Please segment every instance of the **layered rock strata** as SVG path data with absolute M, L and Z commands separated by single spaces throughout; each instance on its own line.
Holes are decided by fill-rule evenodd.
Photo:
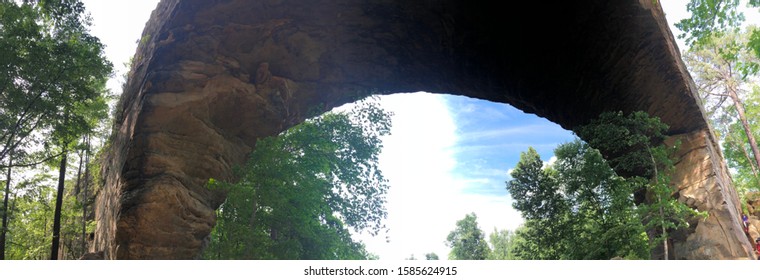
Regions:
M 693 149 L 683 151 L 677 187 L 685 204 L 709 212 L 708 220 L 695 221 L 694 227 L 673 238 L 676 258 L 750 258 L 749 244 L 736 237 L 738 201 L 696 95 L 696 89 L 684 66 L 657 1 L 642 0 L 612 1 L 601 0 L 565 1 L 549 4 L 529 1 L 513 7 L 479 1 L 324 0 L 318 1 L 282 0 L 245 1 L 162 0 L 145 28 L 119 109 L 115 136 L 104 167 L 105 185 L 98 198 L 95 250 L 107 259 L 190 259 L 198 256 L 214 224 L 214 211 L 225 197 L 204 187 L 209 178 L 232 181 L 231 167 L 243 163 L 258 138 L 276 134 L 306 118 L 368 94 L 422 91 L 460 95 L 511 104 L 525 112 L 536 114 L 571 129 L 608 110 L 646 111 L 670 125 L 669 134 L 682 136 Z

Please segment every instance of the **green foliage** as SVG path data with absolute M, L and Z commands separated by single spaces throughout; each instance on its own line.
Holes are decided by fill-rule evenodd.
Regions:
M 150 34 L 145 34 L 147 35 L 142 36 L 140 40 L 138 40 L 138 43 L 141 44 L 145 44 L 150 40 L 151 36 Z
M 664 140 L 667 125 L 661 122 L 656 117 L 650 118 L 646 112 L 634 112 L 626 116 L 619 112 L 605 112 L 588 124 L 575 129 L 578 136 L 587 141 L 589 145 L 603 152 L 607 157 L 609 165 L 619 174 L 625 176 L 639 176 L 648 178 L 654 176 L 654 168 L 648 148 L 658 145 Z
M 724 140 L 722 144 L 725 158 L 732 173 L 732 177 L 734 186 L 742 196 L 749 192 L 756 191 L 760 191 L 760 182 L 753 170 L 757 170 L 757 166 L 749 156 L 752 153 L 747 136 L 740 122 L 724 122 L 714 126 L 722 131 L 721 138 Z M 746 116 L 749 121 L 750 127 L 753 132 L 760 131 L 760 97 L 760 86 L 756 86 L 752 88 L 752 93 L 747 96 L 743 103 L 745 108 Z
M 0 1 L 0 161 L 7 167 L 34 166 L 62 155 L 65 160 L 66 151 L 71 151 L 81 135 L 92 132 L 106 115 L 105 83 L 111 71 L 111 65 L 103 56 L 103 46 L 97 38 L 89 34 L 90 19 L 85 15 L 84 5 L 78 0 L 32 0 L 28 1 Z M 57 221 L 69 213 L 69 209 L 60 209 L 64 203 L 62 194 L 61 199 L 54 214 Z M 13 156 L 13 164 L 8 164 Z
M 601 150 L 609 151 L 611 166 L 617 170 L 627 171 L 629 175 L 638 175 L 628 178 L 628 182 L 636 186 L 643 186 L 646 190 L 647 198 L 644 204 L 639 205 L 639 215 L 644 223 L 644 227 L 650 234 L 650 248 L 658 247 L 661 241 L 666 243 L 669 231 L 689 227 L 688 221 L 699 213 L 674 199 L 678 191 L 671 186 L 671 177 L 675 169 L 671 156 L 677 149 L 680 143 L 669 146 L 661 144 L 668 126 L 655 117 L 649 117 L 645 112 L 635 112 L 625 116 L 620 112 L 608 112 L 601 114 L 599 118 L 576 130 L 580 136 L 589 139 L 589 144 Z M 662 246 L 667 259 L 667 244 Z
M 507 182 L 508 189 L 512 195 L 516 205 L 522 204 L 526 201 L 536 197 L 514 196 L 513 192 L 537 194 L 547 193 L 546 189 L 550 190 L 544 199 L 528 205 L 563 205 L 547 213 L 540 213 L 546 211 L 546 207 L 536 207 L 518 208 L 527 222 L 509 239 L 509 257 L 516 259 L 608 259 L 618 256 L 625 256 L 629 258 L 644 258 L 646 254 L 646 240 L 642 240 L 643 227 L 637 218 L 632 197 L 632 185 L 614 173 L 599 152 L 579 140 L 558 146 L 555 150 L 557 161 L 551 166 L 542 169 L 543 162 L 531 148 L 525 154 L 512 173 L 513 179 Z M 536 177 L 549 177 L 543 181 L 552 183 L 544 184 L 531 184 Z M 532 166 L 536 168 L 525 169 L 524 166 Z
M 425 254 L 425 259 L 428 260 L 439 260 L 439 256 L 435 253 L 432 252 L 430 253 Z
M 18 195 L 10 202 L 9 232 L 7 238 L 7 250 L 6 255 L 7 259 L 49 259 L 54 205 L 54 188 L 48 186 L 52 177 L 48 175 L 40 175 L 28 181 L 24 181 L 16 185 L 14 193 Z
M 521 211 L 522 215 L 526 220 L 526 228 L 524 238 L 532 245 L 521 249 L 528 254 L 521 257 L 533 259 L 560 259 L 565 244 L 561 242 L 556 242 L 569 234 L 566 225 L 570 209 L 556 180 L 556 174 L 550 169 L 543 169 L 544 164 L 537 152 L 531 147 L 525 152 L 521 153 L 520 160 L 510 174 L 512 178 L 507 184 L 507 189 L 514 201 L 513 206 L 516 210 Z
M 457 221 L 455 230 L 454 230 L 447 235 L 446 245 L 451 248 L 449 259 L 458 260 L 485 260 L 488 256 L 490 251 L 488 245 L 485 240 L 483 231 L 478 226 L 476 213 L 466 214 L 464 219 Z
M 636 218 L 635 208 L 632 193 L 638 186 L 617 175 L 603 158 L 599 151 L 593 148 L 584 142 L 577 140 L 558 146 L 555 150 L 557 161 L 550 167 L 556 171 L 557 180 L 564 190 L 565 198 L 571 206 L 571 212 L 569 216 L 570 233 L 567 248 L 573 253 L 566 257 L 572 259 L 609 259 L 615 257 L 646 258 L 646 240 L 641 238 L 643 230 L 640 220 Z M 598 246 L 587 246 L 594 243 Z
M 75 180 L 69 180 L 65 188 L 69 190 L 64 196 L 61 218 L 60 244 L 62 256 L 62 259 L 78 259 L 86 252 L 82 250 L 82 208 L 84 205 L 73 192 L 74 188 Z M 94 221 L 86 222 L 91 232 L 94 228 Z
M 77 1 L 42 1 L 39 5 L 5 2 L 0 3 L 0 39 L 0 74 L 0 86 L 3 90 L 0 98 L 0 144 L 0 160 L 4 160 L 9 152 L 37 143 L 48 143 L 55 139 L 57 143 L 71 143 L 82 131 L 93 127 L 98 120 L 105 117 L 106 106 L 102 95 L 106 80 L 111 70 L 111 64 L 103 57 L 103 46 L 98 39 L 88 34 L 83 15 L 83 6 Z M 34 133 L 46 130 L 46 134 Z
M 578 135 L 589 140 L 588 144 L 578 140 L 558 146 L 555 150 L 556 162 L 547 167 L 532 148 L 521 154 L 520 161 L 511 173 L 512 179 L 507 182 L 507 188 L 514 200 L 514 207 L 521 212 L 526 221 L 509 239 L 500 244 L 509 244 L 507 252 L 509 258 L 522 259 L 608 259 L 619 257 L 630 259 L 648 258 L 649 251 L 659 242 L 666 238 L 669 231 L 685 227 L 696 212 L 675 200 L 673 191 L 670 186 L 670 175 L 675 167 L 669 156 L 675 147 L 668 148 L 661 144 L 668 126 L 642 112 L 635 112 L 625 116 L 619 112 L 603 113 L 587 125 L 574 129 Z M 636 207 L 632 193 L 642 189 L 649 195 L 648 204 Z M 606 161 L 599 151 L 590 146 L 605 150 L 610 159 Z M 631 177 L 625 178 L 614 172 L 613 168 Z M 647 236 L 646 231 L 654 233 L 652 237 Z
M 375 103 L 365 101 L 358 104 L 350 113 L 329 113 L 296 126 L 278 136 L 259 140 L 245 167 L 240 170 L 240 181 L 234 184 L 215 183 L 210 187 L 222 187 L 228 191 L 227 201 L 219 208 L 217 225 L 212 233 L 210 246 L 204 252 L 205 258 L 222 259 L 364 259 L 370 257 L 362 244 L 352 240 L 349 229 L 377 234 L 383 227 L 381 222 L 386 217 L 385 196 L 388 186 L 378 167 L 378 156 L 382 147 L 380 137 L 390 133 L 390 115 Z
M 709 44 L 714 38 L 724 36 L 725 34 L 736 33 L 744 20 L 744 15 L 736 9 L 740 6 L 740 0 L 691 0 L 687 5 L 687 10 L 691 13 L 691 17 L 683 20 L 675 25 L 684 32 L 679 38 L 685 38 L 688 44 L 694 49 L 698 49 L 705 45 Z M 756 58 L 760 58 L 760 30 L 756 29 L 749 30 L 749 40 L 735 46 L 754 54 Z M 751 64 L 743 65 L 742 73 L 757 73 L 760 67 L 756 62 Z M 747 4 L 748 7 L 760 7 L 760 1 L 756 0 L 750 0 Z M 736 59 L 728 59 L 736 62 Z
M 569 251 L 566 246 L 567 244 L 567 231 L 568 227 L 558 223 L 554 223 L 550 220 L 526 220 L 522 227 L 517 230 L 515 235 L 513 249 L 512 247 L 510 253 L 514 259 L 523 260 L 550 260 L 569 259 L 564 254 Z
M 495 227 L 494 230 L 489 236 L 490 252 L 487 259 L 492 260 L 511 260 L 515 259 L 512 255 L 513 250 L 515 243 L 515 234 L 507 230 L 497 230 Z
M 26 260 L 36 260 L 49 259 L 50 255 L 56 190 L 54 187 L 55 181 L 53 177 L 47 174 L 42 173 L 27 180 L 23 180 L 14 186 L 13 192 L 15 196 L 11 201 L 7 250 L 6 255 L 7 259 Z M 82 219 L 81 210 L 84 204 L 71 192 L 64 197 L 61 218 L 61 250 L 65 259 L 77 259 L 83 254 L 81 244 L 81 227 Z M 94 221 L 88 221 L 87 226 L 88 232 L 92 232 L 94 228 Z M 67 182 L 68 189 L 73 191 L 74 179 Z
M 758 182 L 758 168 L 748 136 L 747 129 L 753 133 L 758 131 L 758 120 L 760 120 L 760 89 L 751 82 L 756 81 L 756 76 L 749 75 L 757 72 L 756 68 L 759 58 L 752 53 L 730 46 L 741 45 L 747 42 L 747 33 L 732 32 L 714 38 L 700 48 L 691 50 L 685 54 L 684 59 L 700 91 L 699 95 L 705 107 L 712 125 L 722 143 L 725 158 L 732 173 L 732 179 L 740 195 L 753 190 L 760 190 Z M 742 124 L 737 106 L 741 106 L 748 125 L 746 129 Z M 736 93 L 733 97 L 730 93 Z
M 678 37 L 686 40 L 688 44 L 701 43 L 708 39 L 715 34 L 738 28 L 744 19 L 743 14 L 736 10 L 740 3 L 740 0 L 691 0 L 687 5 L 687 9 L 691 14 L 690 18 L 682 20 L 674 25 L 678 28 L 686 32 Z
M 562 215 L 567 209 L 567 205 L 565 205 L 558 186 L 549 172 L 543 169 L 543 162 L 537 152 L 531 147 L 525 152 L 521 153 L 519 162 L 510 174 L 513 179 L 507 182 L 507 189 L 514 200 L 513 207 L 517 210 L 521 211 L 526 219 L 553 219 Z

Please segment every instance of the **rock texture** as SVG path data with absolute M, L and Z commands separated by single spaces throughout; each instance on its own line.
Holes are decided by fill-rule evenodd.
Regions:
M 536 114 L 571 129 L 606 110 L 647 111 L 669 124 L 672 137 L 684 137 L 693 149 L 684 150 L 679 169 L 679 187 L 684 203 L 709 212 L 711 217 L 673 239 L 678 258 L 750 258 L 749 243 L 736 238 L 738 203 L 721 156 L 696 96 L 696 89 L 683 64 L 657 1 L 641 0 L 614 1 L 600 0 L 564 1 L 550 4 L 528 1 L 515 8 L 479 1 L 323 0 L 307 1 L 293 0 L 161 0 L 146 26 L 125 91 L 115 138 L 104 169 L 106 187 L 99 195 L 95 249 L 108 259 L 188 259 L 197 257 L 215 222 L 214 212 L 225 196 L 203 187 L 209 178 L 232 180 L 231 167 L 242 162 L 260 137 L 273 135 L 313 115 L 318 114 L 367 94 L 423 91 L 454 94 L 511 104 L 526 112 Z
M 745 195 L 745 199 L 746 199 L 745 203 L 748 209 L 748 213 L 747 213 L 750 223 L 749 229 L 750 237 L 750 241 L 752 242 L 758 238 L 760 238 L 760 192 L 752 192 Z
M 752 245 L 746 237 L 741 224 L 741 206 L 739 202 L 738 194 L 733 187 L 718 145 L 709 129 L 696 132 L 674 136 L 667 140 L 672 143 L 677 140 L 681 142 L 679 150 L 676 154 L 676 171 L 672 178 L 674 187 L 678 189 L 678 200 L 697 210 L 707 212 L 707 217 L 694 219 L 690 223 L 690 228 L 673 232 L 672 236 L 674 240 L 671 259 L 729 259 L 754 258 Z

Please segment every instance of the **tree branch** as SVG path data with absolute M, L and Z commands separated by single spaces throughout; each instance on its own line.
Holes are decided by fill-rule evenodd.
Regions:
M 2 169 L 10 167 L 32 167 L 51 160 L 62 155 L 63 153 L 64 152 L 60 152 L 58 153 L 50 156 L 41 160 L 35 162 L 27 163 L 13 164 L 9 166 L 10 165 L 0 165 L 0 169 Z

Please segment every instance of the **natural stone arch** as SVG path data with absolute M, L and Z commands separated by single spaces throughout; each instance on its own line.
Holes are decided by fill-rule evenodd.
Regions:
M 443 92 L 510 104 L 526 112 L 537 114 L 570 129 L 607 110 L 646 111 L 670 125 L 669 135 L 683 140 L 675 178 L 681 201 L 709 213 L 708 219 L 674 235 L 674 256 L 688 259 L 753 257 L 752 249 L 741 230 L 738 218 L 739 205 L 719 148 L 697 99 L 695 86 L 684 66 L 657 1 L 567 1 L 551 4 L 522 2 L 519 8 L 468 1 L 332 0 L 318 1 L 272 0 L 251 1 L 163 0 L 150 18 L 134 60 L 116 126 L 117 132 L 104 166 L 105 186 L 98 197 L 95 251 L 103 251 L 106 258 L 196 258 L 214 224 L 214 211 L 224 197 L 203 187 L 208 178 L 231 180 L 231 167 L 243 162 L 259 137 L 274 135 L 312 115 L 354 100 L 358 94 L 418 91 Z

